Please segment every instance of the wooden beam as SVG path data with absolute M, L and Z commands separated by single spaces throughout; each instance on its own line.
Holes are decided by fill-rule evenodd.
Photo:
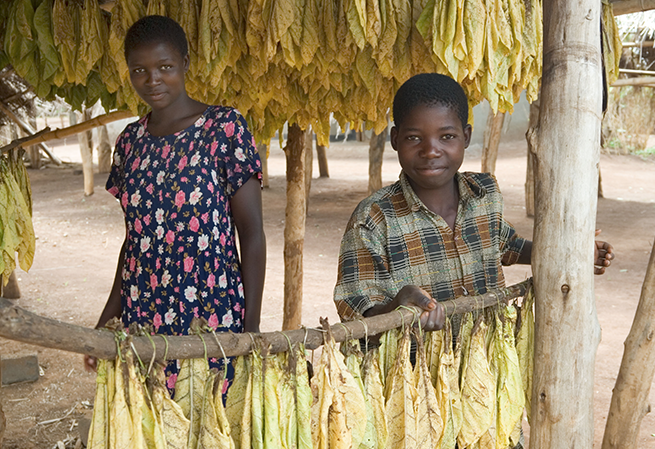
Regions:
M 626 69 L 622 68 L 618 70 L 620 71 L 618 72 L 626 74 L 645 75 L 651 75 L 655 76 L 655 71 L 642 70 L 632 69 Z
M 119 120 L 134 117 L 133 113 L 129 111 L 116 111 L 99 116 L 85 122 L 64 128 L 53 130 L 43 134 L 35 134 L 32 139 L 24 142 L 20 145 L 26 146 L 57 139 L 62 139 L 67 137 L 76 135 L 82 132 Z
M 594 440 L 594 371 L 600 332 L 594 293 L 594 233 L 596 221 L 598 176 L 603 89 L 600 38 L 601 3 L 597 0 L 545 0 L 543 4 L 543 74 L 541 88 L 536 160 L 536 203 L 532 266 L 535 283 L 535 312 L 534 369 L 531 405 L 530 449 L 592 448 Z
M 4 103 L 0 102 L 0 110 L 19 126 L 25 133 L 30 134 L 34 134 L 35 130 L 28 124 L 24 122 L 7 106 Z M 61 165 L 62 163 L 60 159 L 55 156 L 45 144 L 41 143 L 39 144 L 41 147 L 51 160 L 51 161 L 57 165 Z M 28 146 L 33 143 L 30 143 L 25 145 Z
M 0 154 L 7 152 L 15 148 L 19 147 L 23 147 L 25 142 L 31 141 L 36 138 L 49 132 L 51 128 L 47 127 L 42 130 L 34 134 L 21 138 L 13 140 L 12 142 L 0 148 Z
M 291 124 L 288 129 L 287 143 L 284 149 L 286 160 L 286 184 L 287 200 L 285 212 L 284 245 L 284 297 L 283 330 L 292 330 L 300 327 L 302 320 L 303 253 L 306 217 L 305 153 L 306 149 L 306 131 L 302 130 L 297 124 Z
M 615 16 L 616 16 L 651 10 L 655 9 L 655 0 L 612 0 L 613 12 Z
M 628 78 L 616 80 L 612 85 L 612 87 L 633 86 L 644 86 L 655 85 L 655 76 L 650 76 L 648 77 Z
M 195 335 L 160 337 L 133 337 L 134 347 L 141 358 L 149 360 L 154 356 L 159 360 L 168 360 L 193 358 L 214 357 L 245 355 L 252 350 L 253 336 L 261 337 L 271 348 L 271 353 L 288 351 L 289 343 L 305 342 L 307 349 L 315 349 L 323 344 L 323 331 L 310 328 L 299 329 L 258 334 L 218 332 L 215 337 L 207 333 L 201 338 Z M 98 330 L 79 326 L 40 316 L 14 305 L 11 301 L 0 297 L 0 337 L 34 345 L 94 356 L 103 359 L 112 359 L 116 357 L 116 344 L 113 332 L 103 329 Z M 331 326 L 332 333 L 337 342 L 377 335 L 384 332 L 416 321 L 419 310 L 406 308 L 386 314 Z M 447 317 L 503 303 L 524 296 L 531 280 L 520 283 L 506 288 L 491 291 L 483 295 L 463 297 L 442 303 Z
M 645 415 L 651 411 L 648 399 L 655 371 L 655 342 L 653 338 L 653 323 L 655 319 L 655 244 L 651 254 L 633 323 L 628 336 L 625 341 L 622 361 L 613 392 L 602 445 L 602 449 L 625 449 L 638 447 L 637 442 L 641 423 Z
M 640 47 L 644 48 L 651 47 L 655 47 L 655 41 L 644 41 L 640 42 L 623 42 L 622 45 L 623 48 L 631 48 Z

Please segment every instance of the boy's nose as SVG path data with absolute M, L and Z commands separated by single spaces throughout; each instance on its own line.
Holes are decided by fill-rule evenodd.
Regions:
M 428 140 L 423 148 L 421 152 L 421 156 L 427 158 L 434 158 L 441 157 L 443 153 L 440 147 L 439 143 L 431 140 Z

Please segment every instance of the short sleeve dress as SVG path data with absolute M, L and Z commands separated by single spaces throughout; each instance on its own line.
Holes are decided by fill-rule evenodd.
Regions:
M 230 201 L 239 188 L 254 175 L 261 179 L 261 162 L 252 136 L 242 115 L 236 109 L 210 105 L 193 125 L 175 134 L 160 137 L 150 135 L 147 127 L 149 114 L 126 127 L 117 140 L 112 169 L 105 188 L 119 200 L 125 215 L 127 231 L 125 262 L 122 271 L 122 319 L 126 328 L 131 322 L 152 326 L 157 334 L 172 335 L 188 335 L 191 319 L 202 316 L 215 331 L 242 332 L 244 316 L 244 293 Z M 166 369 L 168 389 L 174 389 L 179 363 L 170 361 Z M 219 367 L 221 360 L 209 359 L 210 366 Z

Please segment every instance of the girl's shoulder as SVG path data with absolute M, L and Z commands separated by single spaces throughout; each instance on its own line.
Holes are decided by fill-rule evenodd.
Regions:
M 210 119 L 210 117 L 213 121 L 224 122 L 234 122 L 243 118 L 242 114 L 235 108 L 227 106 L 219 105 L 212 105 L 208 107 L 205 116 L 206 120 Z

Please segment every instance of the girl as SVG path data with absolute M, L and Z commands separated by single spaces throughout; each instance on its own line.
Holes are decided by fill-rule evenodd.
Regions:
M 133 24 L 125 37 L 125 55 L 132 85 L 138 94 L 151 108 L 151 112 L 125 128 L 116 143 L 113 165 L 106 189 L 120 201 L 125 216 L 126 237 L 121 250 L 114 282 L 109 298 L 96 327 L 103 327 L 112 317 L 121 317 L 126 328 L 132 322 L 152 326 L 157 334 L 176 335 L 189 334 L 191 319 L 202 316 L 217 331 L 258 332 L 265 270 L 266 254 L 261 202 L 261 163 L 244 118 L 233 108 L 206 105 L 190 98 L 185 89 L 185 74 L 189 68 L 189 56 L 185 32 L 174 20 L 161 16 L 146 16 Z M 168 389 L 174 389 L 179 364 L 172 360 L 166 367 Z M 97 361 L 92 357 L 85 356 L 87 369 L 94 369 Z M 236 248 L 235 226 L 239 236 L 239 253 Z M 220 362 L 211 358 L 210 366 L 218 366 Z

